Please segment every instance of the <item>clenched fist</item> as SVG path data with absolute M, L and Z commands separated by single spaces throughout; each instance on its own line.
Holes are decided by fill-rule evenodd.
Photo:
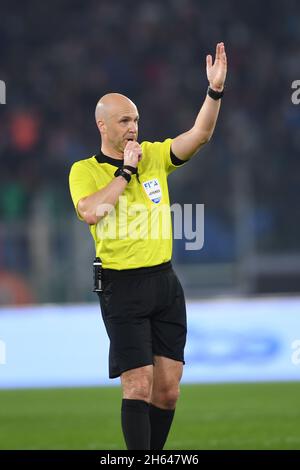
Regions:
M 124 152 L 124 165 L 129 165 L 136 168 L 138 164 L 142 157 L 142 149 L 139 143 L 135 141 L 128 141 L 125 147 Z

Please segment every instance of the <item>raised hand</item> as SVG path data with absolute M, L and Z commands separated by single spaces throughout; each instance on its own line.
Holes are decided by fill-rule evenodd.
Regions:
M 212 56 L 207 54 L 206 59 L 206 66 L 207 76 L 209 83 L 210 87 L 214 90 L 218 91 L 222 91 L 224 86 L 225 81 L 227 72 L 227 60 L 224 43 L 222 42 L 217 44 L 216 49 L 216 54 L 214 64 L 212 64 Z

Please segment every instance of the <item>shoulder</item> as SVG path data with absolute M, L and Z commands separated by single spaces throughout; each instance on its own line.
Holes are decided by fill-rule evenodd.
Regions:
M 143 141 L 141 144 L 142 149 L 145 150 L 158 150 L 164 148 L 170 148 L 171 144 L 173 139 L 169 138 L 167 138 L 163 141 L 153 141 L 155 142 L 147 141 Z
M 95 159 L 95 155 L 92 156 L 85 159 L 79 160 L 74 162 L 71 167 L 71 171 L 74 168 L 83 168 L 81 169 L 88 168 L 94 168 L 96 160 Z
M 94 155 L 91 157 L 85 159 L 79 160 L 73 163 L 70 169 L 70 176 L 82 174 L 82 175 L 93 174 L 95 170 L 97 167 L 97 162 Z
M 156 141 L 152 142 L 148 141 L 144 141 L 141 143 L 142 151 L 142 152 L 144 156 L 148 154 L 149 154 L 153 157 L 157 156 L 161 156 L 163 154 L 170 155 L 170 152 L 172 140 L 171 138 L 168 138 L 163 141 Z

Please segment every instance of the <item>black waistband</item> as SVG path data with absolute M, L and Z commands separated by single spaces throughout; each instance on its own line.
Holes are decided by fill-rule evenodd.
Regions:
M 109 280 L 123 278 L 131 276 L 144 276 L 149 275 L 163 271 L 171 269 L 172 267 L 171 261 L 154 266 L 148 267 L 135 268 L 131 269 L 119 270 L 104 268 L 102 269 L 103 280 Z

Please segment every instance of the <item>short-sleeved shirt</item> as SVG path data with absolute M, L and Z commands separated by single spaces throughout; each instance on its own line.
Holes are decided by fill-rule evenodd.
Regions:
M 183 163 L 174 156 L 171 151 L 172 139 L 167 139 L 163 142 L 151 142 L 145 141 L 141 143 L 142 151 L 142 158 L 138 165 L 138 175 L 132 175 L 131 180 L 127 185 L 115 207 L 96 224 L 90 226 L 90 231 L 93 237 L 97 256 L 101 258 L 104 268 L 108 268 L 120 270 L 154 266 L 169 261 L 172 255 L 172 230 L 170 206 L 167 178 L 170 173 Z M 69 178 L 70 190 L 72 198 L 78 217 L 82 220 L 78 212 L 77 207 L 79 200 L 92 194 L 108 185 L 112 180 L 117 167 L 124 164 L 123 160 L 114 159 L 101 153 L 74 163 L 71 169 Z

